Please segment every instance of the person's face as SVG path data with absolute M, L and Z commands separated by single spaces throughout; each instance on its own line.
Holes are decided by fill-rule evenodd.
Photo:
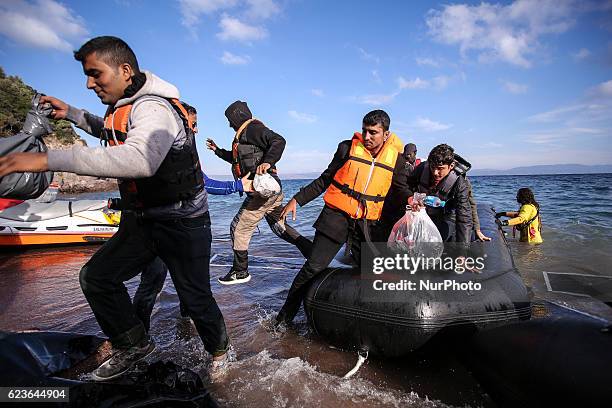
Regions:
M 448 175 L 453 168 L 455 164 L 449 164 L 451 165 L 430 166 L 430 169 L 432 177 L 432 181 L 436 184 L 438 183 Z
M 193 125 L 193 129 L 194 133 L 198 133 L 197 122 L 197 113 L 188 112 L 188 119 Z
M 96 52 L 88 55 L 82 63 L 83 70 L 87 78 L 86 84 L 87 88 L 93 90 L 104 105 L 113 105 L 122 97 L 126 88 L 132 83 L 133 70 L 129 64 L 123 64 L 117 67 L 112 67 L 98 57 Z
M 406 159 L 410 164 L 414 164 L 416 160 L 416 151 L 412 152 L 408 152 L 406 155 Z
M 364 145 L 369 152 L 373 154 L 377 153 L 383 145 L 389 135 L 389 131 L 385 131 L 382 126 L 383 125 L 377 124 L 372 126 L 363 124 L 362 127 L 362 136 L 364 141 Z

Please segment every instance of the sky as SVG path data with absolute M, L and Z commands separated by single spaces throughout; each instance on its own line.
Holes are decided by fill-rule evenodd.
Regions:
M 1 0 L 0 5 L 0 64 L 8 75 L 16 75 L 39 91 L 56 97 L 101 116 L 106 110 L 93 91 L 87 90 L 80 63 L 73 60 L 72 51 L 94 36 L 111 35 L 123 38 L 136 53 L 140 66 L 180 88 L 181 98 L 198 109 L 199 151 L 205 172 L 215 175 L 230 174 L 230 167 L 205 149 L 204 141 L 208 136 L 227 149 L 234 135 L 224 115 L 225 108 L 235 100 L 247 101 L 254 115 L 287 140 L 286 150 L 278 166 L 281 174 L 317 172 L 326 168 L 339 142 L 348 139 L 361 128 L 362 117 L 372 109 L 384 109 L 391 116 L 391 128 L 403 141 L 417 144 L 419 157 L 424 157 L 438 143 L 448 143 L 476 168 L 505 169 L 519 166 L 563 163 L 612 164 L 612 1 L 533 0 L 494 2 L 250 0 L 125 0 L 103 1 Z M 98 140 L 84 135 L 90 147 Z

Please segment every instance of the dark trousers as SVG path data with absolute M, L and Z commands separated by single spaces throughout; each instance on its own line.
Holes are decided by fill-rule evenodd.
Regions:
M 142 270 L 139 285 L 133 298 L 133 305 L 136 315 L 143 324 L 147 333 L 150 329 L 150 322 L 152 313 L 156 300 L 157 296 L 161 291 L 168 273 L 168 269 L 161 259 L 157 257 Z M 182 303 L 179 302 L 181 316 L 187 317 L 188 313 Z
M 136 344 L 144 338 L 146 334 L 144 325 L 137 316 L 124 283 L 136 275 L 158 257 L 167 265 L 180 300 L 192 319 L 207 351 L 215 355 L 221 354 L 227 350 L 228 342 L 224 320 L 211 291 L 210 285 L 209 268 L 211 239 L 210 220 L 208 213 L 198 217 L 167 220 L 154 220 L 138 218 L 131 213 L 124 212 L 118 232 L 100 248 L 81 270 L 80 277 L 81 287 L 101 328 L 116 348 L 126 348 Z
M 344 246 L 344 242 L 338 242 L 317 230 L 314 237 L 311 254 L 294 279 L 290 288 L 287 298 L 278 315 L 277 321 L 291 322 L 295 317 L 298 312 L 310 283 L 315 278 L 328 267 L 340 249 Z M 349 232 L 350 248 L 353 260 L 356 264 L 360 264 L 361 244 L 364 240 L 362 229 L 357 226 Z

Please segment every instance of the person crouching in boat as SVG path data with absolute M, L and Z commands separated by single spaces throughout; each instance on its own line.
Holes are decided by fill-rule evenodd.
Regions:
M 384 197 L 394 197 L 388 202 L 403 203 L 399 207 L 403 212 L 408 198 L 412 193 L 407 186 L 407 174 L 402 142 L 397 136 L 389 131 L 390 119 L 387 113 L 381 110 L 374 110 L 363 117 L 362 133 L 355 133 L 352 139 L 341 142 L 329 166 L 319 177 L 303 188 L 290 200 L 283 210 L 281 216 L 285 217 L 291 212 L 295 218 L 298 203 L 302 207 L 325 192 L 324 199 L 325 205 L 314 225 L 316 231 L 311 254 L 294 279 L 285 302 L 276 319 L 277 324 L 292 322 L 299 309 L 310 281 L 327 268 L 345 242 L 351 250 L 354 259 L 359 263 L 360 255 L 360 245 L 369 235 L 371 229 L 381 217 L 383 205 L 388 205 Z
M 466 245 L 470 243 L 473 224 L 471 207 L 469 199 L 469 187 L 465 174 L 456 169 L 454 149 L 446 144 L 440 144 L 431 150 L 426 161 L 420 164 L 410 176 L 408 182 L 411 187 L 421 193 L 436 196 L 446 203 L 444 207 L 427 207 L 427 212 L 439 231 L 443 241 L 462 243 Z
M 520 234 L 520 241 L 537 244 L 543 242 L 541 235 L 541 225 L 540 206 L 536 201 L 533 192 L 528 188 L 520 188 L 517 193 L 516 199 L 521 206 L 518 212 L 500 212 L 496 213 L 496 218 L 507 217 L 511 219 L 499 221 L 502 226 L 512 226 L 519 230 Z

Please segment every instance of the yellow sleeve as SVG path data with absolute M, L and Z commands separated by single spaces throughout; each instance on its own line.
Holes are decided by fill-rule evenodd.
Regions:
M 520 209 L 517 217 L 508 220 L 508 225 L 512 226 L 521 224 L 526 222 L 532 219 L 535 214 L 533 212 L 533 206 L 531 205 L 523 205 Z

